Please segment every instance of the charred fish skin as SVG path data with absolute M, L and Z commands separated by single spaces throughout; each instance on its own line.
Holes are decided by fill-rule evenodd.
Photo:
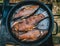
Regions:
M 16 27 L 18 29 L 16 30 L 23 31 L 29 31 L 29 30 L 34 28 L 35 27 L 34 23 L 35 24 L 40 21 L 40 20 L 44 18 L 44 15 L 40 14 L 39 15 L 33 16 L 30 17 L 24 20 L 24 19 L 19 23 L 17 23 L 12 27 Z M 18 24 L 20 25 L 17 25 Z M 17 26 L 15 26 L 15 25 L 16 25 Z
M 42 19 L 46 17 L 42 14 L 37 14 L 39 15 L 30 16 L 32 17 L 27 18 L 27 22 L 31 24 L 35 24 Z
M 35 29 L 32 30 L 24 34 L 20 35 L 19 34 L 19 39 L 25 40 L 23 39 L 27 40 L 29 39 L 30 40 L 36 40 L 40 35 L 40 34 L 39 30 Z
M 14 14 L 14 18 L 20 17 L 22 16 L 25 17 L 23 16 L 28 16 L 34 12 L 34 11 L 38 9 L 39 6 L 28 6 L 30 7 L 27 6 L 21 10 L 15 15 Z
M 47 30 L 45 31 L 40 30 L 36 29 L 32 29 L 34 30 L 31 30 L 27 32 L 15 32 L 18 39 L 22 40 L 23 41 L 33 41 L 45 36 L 48 32 Z
M 47 31 L 43 31 L 36 29 L 32 29 L 34 30 L 28 31 L 28 32 L 21 35 L 19 35 L 19 39 L 21 39 L 23 41 L 33 41 L 38 39 L 44 36 L 49 32 Z

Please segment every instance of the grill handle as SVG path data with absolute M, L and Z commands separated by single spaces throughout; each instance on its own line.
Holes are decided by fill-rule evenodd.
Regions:
M 56 24 L 56 33 L 52 35 L 57 35 L 58 33 L 58 25 L 56 21 L 53 22 Z

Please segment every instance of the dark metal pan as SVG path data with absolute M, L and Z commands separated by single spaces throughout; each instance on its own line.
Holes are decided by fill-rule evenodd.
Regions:
M 54 20 L 51 10 L 48 8 L 49 7 L 44 4 L 40 2 L 36 1 L 24 1 L 17 4 L 17 5 L 12 8 L 8 14 L 7 18 L 6 19 L 6 27 L 7 29 L 10 33 L 13 38 L 19 43 L 25 46 L 29 46 L 32 45 L 36 46 L 41 44 L 47 40 L 51 34 L 53 30 L 54 22 Z M 43 10 L 47 12 L 48 16 L 49 17 L 47 17 L 42 20 L 40 21 L 42 21 L 47 18 L 49 18 L 49 24 L 48 31 L 47 35 L 40 39 L 35 40 L 37 41 L 29 42 L 23 42 L 20 40 L 13 34 L 10 23 L 12 19 L 12 17 L 16 10 L 22 7 L 22 6 L 26 6 L 24 5 L 39 5 L 39 7 L 41 7 Z M 13 21 L 15 21 L 20 18 L 22 17 L 17 18 L 13 19 Z M 37 12 L 37 10 L 32 14 L 31 15 L 31 16 Z M 39 10 L 39 8 L 37 9 Z M 29 15 L 28 17 L 30 17 Z M 25 18 L 26 18 L 26 17 L 25 16 Z

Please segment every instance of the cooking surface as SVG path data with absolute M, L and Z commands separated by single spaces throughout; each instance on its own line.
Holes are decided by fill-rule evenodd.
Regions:
M 26 6 L 23 6 L 16 11 L 15 12 L 13 15 L 12 19 L 16 19 L 16 20 L 14 20 L 11 23 L 12 32 L 13 32 L 13 34 L 15 34 L 18 39 L 21 39 L 22 41 L 33 41 L 38 39 L 38 36 L 40 38 L 44 36 L 48 33 L 48 29 L 49 29 L 49 22 L 50 21 L 49 18 L 46 18 L 46 17 L 49 17 L 48 13 L 46 11 L 39 6 L 37 4 L 35 7 L 34 5 L 26 5 Z M 35 14 L 33 14 L 36 11 L 36 13 Z M 31 14 L 33 14 L 32 17 Z M 16 18 L 18 18 L 17 20 Z M 45 20 L 44 18 L 46 18 Z M 38 10 L 37 9 L 38 9 Z M 36 10 L 37 10 L 37 11 Z M 20 17 L 20 18 L 19 18 Z M 43 19 L 43 20 L 42 19 Z M 41 20 L 42 20 L 42 21 Z M 40 22 L 41 21 L 41 22 Z

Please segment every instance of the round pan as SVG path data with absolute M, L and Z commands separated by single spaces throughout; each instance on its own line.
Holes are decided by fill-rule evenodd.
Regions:
M 7 16 L 6 21 L 6 27 L 8 31 L 9 31 L 11 35 L 18 43 L 24 45 L 25 46 L 29 45 L 27 46 L 32 45 L 37 46 L 41 44 L 47 40 L 51 34 L 53 30 L 54 23 L 54 19 L 50 9 L 48 8 L 49 7 L 44 4 L 40 2 L 36 1 L 24 1 L 19 3 L 11 9 Z M 49 15 L 50 23 L 49 22 L 49 27 L 48 31 L 50 31 L 48 33 L 44 38 L 36 40 L 37 41 L 31 42 L 23 42 L 20 40 L 16 38 L 16 37 L 12 32 L 12 31 L 11 27 L 10 22 L 12 18 L 12 16 L 16 10 L 25 5 L 37 5 L 41 6 L 44 10 L 46 10 Z

